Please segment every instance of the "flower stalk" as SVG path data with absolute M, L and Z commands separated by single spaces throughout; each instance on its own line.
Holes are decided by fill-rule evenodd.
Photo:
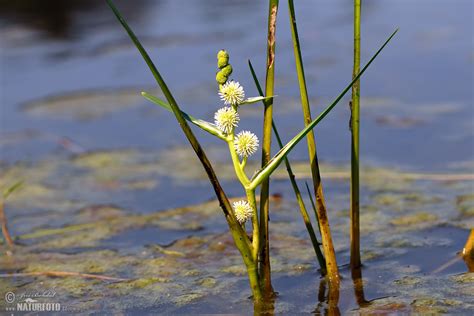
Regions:
M 350 197 L 350 220 L 351 224 L 350 233 L 350 265 L 353 269 L 361 267 L 360 250 L 360 230 L 359 219 L 360 205 L 359 196 L 360 192 L 359 177 L 359 165 L 360 113 L 360 80 L 357 80 L 352 87 L 352 99 L 350 104 L 351 114 L 351 120 L 350 124 L 351 130 L 351 174 Z M 361 0 L 354 0 L 354 45 L 353 78 L 356 77 L 360 70 L 360 26 L 361 4 Z

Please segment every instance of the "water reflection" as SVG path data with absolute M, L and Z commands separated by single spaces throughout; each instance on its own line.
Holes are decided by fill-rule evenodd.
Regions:
M 320 279 L 318 294 L 318 303 L 313 313 L 316 315 L 341 315 L 340 306 L 340 283 L 329 283 L 326 278 Z M 359 308 L 368 306 L 371 303 L 365 297 L 361 267 L 357 269 L 351 269 L 351 275 L 355 302 Z
M 340 287 L 340 283 L 336 282 L 332 283 L 327 281 L 326 278 L 320 280 L 318 295 L 318 303 L 316 308 L 313 312 L 313 314 L 318 315 L 340 315 L 339 304 Z
M 33 31 L 39 31 L 41 35 L 51 39 L 62 40 L 67 40 L 76 39 L 86 31 L 111 22 L 113 19 L 109 9 L 104 1 L 90 0 L 43 0 L 39 1 L 23 0 L 0 0 L 0 19 L 2 27 L 20 25 Z M 129 20 L 139 17 L 141 13 L 146 11 L 152 1 L 146 0 L 136 0 L 134 1 L 119 1 L 121 9 L 127 16 Z M 158 4 L 162 1 L 153 1 L 153 6 Z
M 367 306 L 371 303 L 365 299 L 365 296 L 363 284 L 362 270 L 360 266 L 359 268 L 353 269 L 352 268 L 351 274 L 353 283 L 355 299 L 359 307 L 363 307 Z

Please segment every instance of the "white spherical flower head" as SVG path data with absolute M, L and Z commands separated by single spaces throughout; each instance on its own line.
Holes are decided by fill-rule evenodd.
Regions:
M 238 105 L 244 101 L 245 97 L 245 93 L 243 88 L 238 82 L 232 81 L 230 81 L 220 87 L 219 95 L 221 99 L 225 104 L 234 106 Z
M 234 212 L 237 219 L 241 224 L 245 223 L 246 221 L 247 220 L 251 218 L 253 214 L 253 211 L 250 205 L 247 201 L 242 200 L 233 203 Z
M 253 154 L 257 151 L 259 145 L 259 141 L 256 135 L 249 131 L 243 131 L 238 134 L 237 135 L 234 141 L 234 147 L 237 153 L 242 157 L 247 157 Z
M 236 127 L 239 122 L 240 119 L 238 113 L 233 108 L 229 107 L 225 107 L 220 109 L 215 113 L 214 117 L 215 121 L 215 125 L 223 132 L 228 134 L 229 133 Z

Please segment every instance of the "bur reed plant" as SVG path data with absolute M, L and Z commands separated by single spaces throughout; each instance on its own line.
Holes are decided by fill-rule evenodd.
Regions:
M 246 267 L 254 301 L 257 305 L 273 294 L 271 282 L 269 258 L 268 217 L 268 185 L 270 176 L 284 160 L 288 163 L 287 156 L 291 151 L 338 103 L 374 60 L 395 34 L 393 33 L 352 81 L 332 103 L 315 119 L 308 123 L 305 128 L 284 145 L 278 135 L 281 148 L 271 159 L 270 152 L 272 124 L 276 133 L 272 115 L 274 83 L 275 49 L 275 32 L 278 1 L 270 0 L 268 27 L 265 96 L 246 98 L 244 88 L 236 81 L 231 80 L 232 69 L 228 52 L 224 50 L 218 51 L 217 58 L 216 91 L 224 104 L 214 114 L 214 123 L 197 118 L 182 111 L 157 68 L 140 42 L 111 0 L 106 0 L 120 22 L 137 48 L 164 94 L 166 101 L 142 91 L 145 98 L 173 113 L 187 139 L 204 168 L 217 197 L 236 246 L 240 253 Z M 245 193 L 246 199 L 236 202 L 231 205 L 204 150 L 187 122 L 196 126 L 222 141 L 228 149 L 236 177 Z M 262 147 L 262 167 L 249 178 L 247 167 L 248 158 L 257 152 L 259 142 L 257 136 L 249 131 L 237 131 L 240 120 L 239 112 L 243 106 L 257 103 L 264 102 L 264 115 Z M 256 202 L 256 191 L 260 187 L 261 197 L 260 208 Z M 246 222 L 252 223 L 247 227 Z

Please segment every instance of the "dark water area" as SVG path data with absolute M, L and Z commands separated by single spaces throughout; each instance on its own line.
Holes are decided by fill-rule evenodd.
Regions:
M 59 300 L 80 312 L 105 313 L 225 313 L 248 314 L 253 311 L 246 277 L 218 207 L 213 204 L 214 193 L 171 114 L 141 98 L 141 90 L 160 95 L 145 65 L 104 1 L 80 0 L 0 1 L 0 190 L 18 179 L 25 180 L 24 188 L 12 196 L 5 208 L 13 236 L 18 236 L 17 260 L 0 259 L 0 272 L 34 272 L 41 268 L 113 275 L 138 281 L 121 283 L 53 278 L 0 278 L 0 288 L 15 291 L 43 286 L 59 288 Z M 362 16 L 362 61 L 363 65 L 396 27 L 399 33 L 365 74 L 361 82 L 362 239 L 363 287 L 354 286 L 349 269 L 348 228 L 349 185 L 347 179 L 334 176 L 346 172 L 350 157 L 349 94 L 315 130 L 338 259 L 343 279 L 338 307 L 341 314 L 467 312 L 473 309 L 472 276 L 458 255 L 474 225 L 474 33 L 474 1 L 413 0 L 364 0 Z M 257 95 L 247 64 L 250 58 L 262 83 L 264 77 L 266 46 L 267 2 L 246 0 L 217 1 L 115 0 L 117 4 L 149 52 L 183 109 L 196 117 L 212 121 L 214 112 L 221 106 L 215 81 L 215 53 L 223 47 L 230 53 L 234 79 L 244 85 L 247 97 Z M 280 293 L 273 308 L 276 314 L 328 313 L 327 287 L 317 272 L 316 262 L 283 168 L 273 177 L 271 229 L 274 240 L 274 288 Z M 312 112 L 314 116 L 330 103 L 352 79 L 352 2 L 347 0 L 327 1 L 298 0 L 295 4 Z M 278 19 L 274 116 L 283 139 L 287 141 L 303 128 L 286 1 L 281 1 Z M 195 131 L 214 163 L 229 197 L 244 195 L 228 165 L 230 161 L 225 148 L 208 134 Z M 306 146 L 302 143 L 290 154 L 301 189 L 309 178 Z M 259 137 L 262 121 L 260 104 L 242 108 L 240 128 L 253 130 Z M 422 177 L 426 174 L 452 174 L 458 180 L 440 181 Z M 105 300 L 102 293 L 108 293 L 113 299 Z

